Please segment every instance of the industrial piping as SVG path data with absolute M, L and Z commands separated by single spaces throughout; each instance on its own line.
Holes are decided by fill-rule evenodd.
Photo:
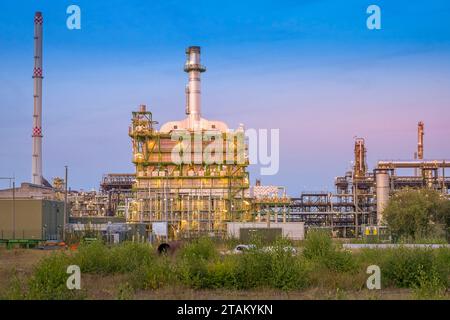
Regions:
M 427 169 L 442 168 L 450 168 L 450 160 L 415 160 L 413 161 L 378 161 L 377 165 L 377 169 L 386 169 L 407 168 L 423 168 Z
M 42 84 L 43 73 L 42 66 L 42 38 L 43 18 L 41 12 L 36 12 L 34 19 L 34 68 L 33 72 L 34 86 L 34 108 L 33 119 L 32 138 L 33 142 L 32 147 L 32 183 L 38 185 L 43 185 L 42 162 Z

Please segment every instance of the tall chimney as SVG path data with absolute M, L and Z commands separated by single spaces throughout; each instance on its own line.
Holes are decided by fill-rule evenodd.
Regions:
M 200 127 L 201 111 L 201 93 L 200 74 L 206 71 L 206 68 L 200 64 L 200 47 L 196 46 L 191 46 L 186 49 L 186 62 L 183 70 L 189 74 L 189 80 L 186 92 L 187 96 L 187 105 L 186 112 L 189 116 L 189 125 L 191 129 L 197 129 Z
M 34 86 L 34 108 L 33 119 L 32 138 L 33 142 L 32 151 L 32 184 L 43 185 L 42 164 L 42 86 L 42 80 L 43 76 L 42 65 L 42 36 L 43 18 L 41 12 L 36 12 L 34 19 L 34 68 L 33 72 Z
M 423 145 L 424 129 L 424 124 L 421 120 L 418 124 L 418 150 L 417 155 L 419 160 L 423 160 L 424 144 Z

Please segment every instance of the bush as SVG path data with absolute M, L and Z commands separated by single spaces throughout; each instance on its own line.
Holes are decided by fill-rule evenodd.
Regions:
M 78 250 L 75 254 L 73 260 L 73 264 L 78 265 L 82 272 L 91 273 L 101 273 L 105 274 L 110 272 L 110 264 L 109 253 L 107 248 L 101 241 L 96 241 L 91 243 L 84 243 L 80 244 Z
M 382 272 L 382 276 L 385 277 L 389 284 L 397 287 L 406 288 L 412 288 L 419 287 L 425 281 L 436 281 L 433 278 L 437 277 L 442 285 L 446 285 L 448 280 L 448 272 L 445 276 L 444 271 L 438 272 L 435 257 L 435 253 L 429 249 L 411 249 L 402 248 L 394 250 L 391 249 L 383 266 L 380 266 Z
M 207 278 L 208 274 L 208 267 L 209 261 L 214 261 L 219 257 L 213 241 L 209 238 L 199 238 L 185 245 L 180 251 L 178 255 L 178 262 L 176 268 L 178 276 L 183 283 L 194 288 L 201 288 L 209 286 Z
M 312 260 L 313 259 L 319 259 L 327 257 L 334 249 L 331 237 L 329 235 L 327 232 L 320 230 L 310 230 L 307 235 L 307 237 L 304 243 L 303 255 L 308 259 Z
M 342 250 L 333 244 L 332 240 L 329 234 L 320 230 L 311 230 L 308 234 L 304 244 L 303 256 L 308 259 L 332 271 L 339 272 L 346 272 L 356 270 L 357 265 L 355 260 L 350 252 Z
M 294 256 L 289 252 L 284 251 L 284 246 L 276 246 L 274 251 L 271 255 L 271 276 L 269 284 L 275 288 L 285 290 L 300 289 L 306 287 L 309 282 L 309 274 L 311 267 L 307 260 L 300 257 Z
M 262 252 L 256 249 L 249 250 L 250 251 L 235 257 L 237 259 L 236 264 L 235 273 L 236 289 L 246 289 L 260 287 L 269 287 L 271 274 L 272 258 L 270 254 L 265 252 Z
M 236 269 L 238 261 L 237 257 L 232 256 L 228 256 L 214 263 L 207 264 L 207 275 L 203 284 L 207 288 L 217 289 L 220 288 L 233 289 L 238 287 L 236 277 Z
M 425 272 L 421 266 L 418 273 L 418 284 L 413 286 L 413 296 L 417 299 L 431 299 L 435 300 L 444 298 L 446 289 L 446 286 L 442 282 L 437 272 L 433 268 L 430 273 Z
M 309 279 L 308 273 L 310 269 L 307 261 L 301 257 L 295 256 L 284 248 L 288 243 L 281 238 L 270 251 L 264 251 L 257 247 L 243 254 L 225 257 L 224 261 L 211 268 L 215 273 L 212 278 L 216 279 L 215 286 L 223 285 L 226 287 L 233 287 L 236 289 L 246 289 L 268 287 L 285 290 L 299 289 L 307 286 Z M 216 281 L 221 278 L 224 281 Z
M 12 278 L 10 289 L 3 294 L 2 298 L 9 299 L 79 299 L 85 297 L 85 291 L 66 289 L 67 273 L 67 265 L 80 265 L 82 273 L 108 274 L 119 273 L 125 274 L 124 281 L 117 284 L 117 299 L 131 299 L 136 289 L 158 289 L 167 285 L 184 286 L 196 289 L 200 288 L 211 289 L 221 288 L 238 290 L 243 289 L 268 288 L 287 290 L 297 290 L 313 285 L 328 289 L 339 290 L 360 290 L 365 287 L 367 265 L 375 264 L 381 267 L 383 286 L 411 288 L 416 298 L 441 298 L 449 284 L 450 266 L 450 248 L 441 248 L 436 250 L 426 249 L 365 249 L 353 253 L 343 250 L 333 242 L 327 234 L 320 231 L 311 231 L 305 241 L 303 254 L 295 255 L 285 248 L 290 244 L 283 239 L 278 240 L 270 250 L 256 246 L 245 253 L 234 255 L 219 255 L 214 242 L 207 238 L 202 238 L 186 244 L 175 256 L 166 255 L 158 256 L 147 244 L 125 243 L 110 248 L 99 242 L 81 245 L 78 252 L 72 253 L 66 252 L 54 253 L 40 261 L 30 279 L 23 281 L 16 276 Z
M 176 283 L 176 271 L 168 257 L 164 256 L 142 265 L 137 268 L 131 272 L 131 279 L 130 284 L 136 289 L 157 289 L 169 284 Z
M 186 244 L 181 249 L 179 254 L 182 258 L 187 259 L 195 259 L 210 260 L 214 259 L 218 257 L 218 253 L 214 243 L 211 239 L 206 237 L 202 237 Z
M 440 248 L 434 251 L 434 266 L 436 271 L 439 275 L 439 278 L 442 279 L 443 283 L 446 287 L 450 287 L 450 248 Z
M 143 265 L 148 265 L 156 260 L 156 254 L 150 245 L 142 243 L 124 242 L 123 244 L 116 246 L 112 247 L 109 252 L 109 257 L 110 261 L 109 266 L 110 272 L 123 273 L 129 272 L 137 269 Z
M 66 255 L 62 253 L 57 254 L 45 258 L 37 265 L 32 276 L 29 280 L 28 287 L 28 293 L 26 294 L 26 298 L 36 300 L 34 299 L 56 300 L 79 299 L 83 298 L 84 294 L 81 290 L 69 290 L 66 285 L 67 280 L 69 275 L 66 273 L 68 265 L 70 265 L 70 258 Z
M 96 240 L 95 242 L 87 244 L 83 244 L 79 247 L 79 251 L 74 255 L 73 264 L 79 265 L 82 272 L 91 273 L 107 274 L 114 273 L 125 273 L 135 270 L 141 265 L 150 263 L 155 258 L 155 254 L 150 246 L 146 244 L 129 242 L 125 242 L 117 246 L 110 248 L 101 242 Z

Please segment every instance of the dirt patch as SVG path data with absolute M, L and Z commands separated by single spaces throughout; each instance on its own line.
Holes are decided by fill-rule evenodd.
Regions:
M 411 292 L 407 289 L 391 289 L 372 291 L 367 290 L 355 291 L 345 291 L 339 290 L 333 291 L 315 288 L 306 289 L 301 291 L 291 291 L 287 292 L 283 291 L 266 289 L 262 290 L 246 290 L 242 291 L 228 290 L 195 290 L 187 288 L 177 288 L 164 288 L 156 290 L 144 290 L 136 292 L 132 299 L 157 300 L 249 300 L 330 300 L 328 299 L 337 300 L 398 300 L 411 299 Z
M 32 274 L 33 269 L 34 265 L 42 258 L 52 253 L 53 252 L 48 250 L 28 249 L 10 249 L 0 248 L 0 293 L 4 292 L 9 286 L 11 277 L 15 274 L 20 277 L 25 277 Z

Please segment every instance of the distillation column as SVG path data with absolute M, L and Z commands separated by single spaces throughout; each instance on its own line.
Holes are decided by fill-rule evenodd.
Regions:
M 367 171 L 366 154 L 365 142 L 363 138 L 358 138 L 355 140 L 354 157 L 355 157 L 354 164 L 354 176 L 357 178 L 363 177 L 365 176 Z
M 34 19 L 34 68 L 33 72 L 34 86 L 34 108 L 33 119 L 32 138 L 33 142 L 32 147 L 32 184 L 42 185 L 43 181 L 42 168 L 42 93 L 42 80 L 43 76 L 42 65 L 42 38 L 43 18 L 41 12 L 36 12 Z
M 423 156 L 424 146 L 423 142 L 424 136 L 424 124 L 421 120 L 418 124 L 418 149 L 417 156 L 419 160 L 423 160 Z

